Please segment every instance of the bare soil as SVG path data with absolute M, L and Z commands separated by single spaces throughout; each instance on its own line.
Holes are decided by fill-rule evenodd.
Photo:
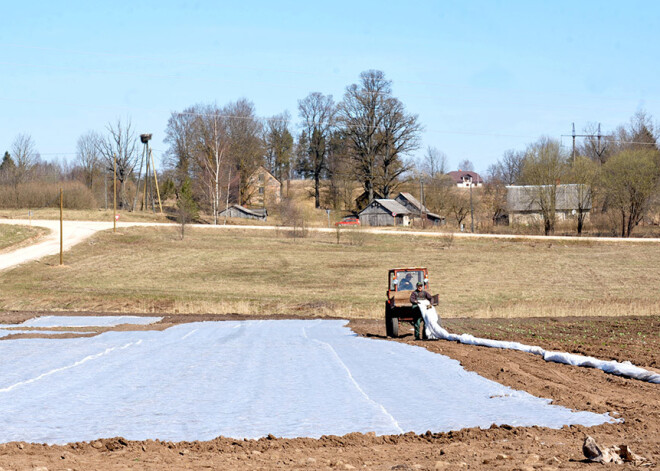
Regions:
M 480 469 L 533 470 L 601 468 L 598 464 L 587 464 L 581 450 L 585 435 L 591 435 L 602 445 L 628 444 L 635 453 L 646 458 L 642 464 L 606 465 L 607 469 L 636 467 L 657 468 L 660 461 L 660 385 L 622 378 L 595 370 L 545 362 L 536 356 L 520 352 L 468 346 L 446 341 L 415 341 L 406 327 L 402 329 L 405 335 L 396 341 L 416 345 L 459 360 L 465 368 L 502 384 L 553 400 L 555 404 L 600 413 L 609 412 L 625 421 L 596 427 L 566 426 L 559 430 L 537 427 L 511 427 L 505 425 L 488 429 L 466 429 L 454 432 L 379 436 L 355 433 L 340 437 L 327 435 L 319 439 L 282 439 L 271 436 L 257 440 L 238 440 L 221 437 L 205 442 L 128 441 L 120 437 L 56 446 L 13 442 L 0 445 L 0 468 L 7 470 L 78 470 L 271 469 L 362 469 L 385 470 Z M 660 317 L 496 319 L 450 319 L 443 324 L 451 331 L 524 342 L 550 349 L 575 352 L 605 359 L 628 360 L 637 365 L 657 371 L 660 364 Z M 241 319 L 245 316 L 166 316 L 161 324 L 149 327 L 122 326 L 118 329 L 164 328 L 175 323 L 208 320 Z M 384 322 L 376 320 L 352 320 L 349 325 L 359 335 L 375 338 L 385 338 Z M 0 323 L 17 323 L 39 313 L 0 312 Z M 60 313 L 68 315 L 104 315 L 97 313 Z

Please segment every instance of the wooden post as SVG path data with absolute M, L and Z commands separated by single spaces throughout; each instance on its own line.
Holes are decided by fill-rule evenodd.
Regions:
M 63 190 L 64 189 L 60 188 L 60 265 L 63 265 Z
M 154 177 L 158 200 L 161 216 L 163 213 L 161 199 L 159 189 L 157 178 L 154 161 L 153 158 L 153 154 L 150 149 L 150 152 Z
M 113 232 L 116 232 L 116 155 L 113 155 L 113 176 L 114 174 L 113 181 Z

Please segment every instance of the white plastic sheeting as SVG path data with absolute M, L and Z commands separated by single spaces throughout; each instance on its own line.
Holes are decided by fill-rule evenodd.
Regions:
M 162 321 L 162 317 L 124 316 L 43 316 L 30 319 L 20 324 L 10 326 L 13 327 L 106 327 L 110 327 L 123 324 L 146 325 Z
M 527 345 L 516 342 L 500 341 L 475 337 L 468 334 L 451 334 L 439 325 L 437 312 L 434 307 L 430 305 L 428 301 L 424 300 L 421 303 L 427 338 L 455 341 L 465 344 L 483 346 L 495 348 L 519 350 L 541 356 L 546 361 L 600 369 L 608 373 L 626 377 L 660 384 L 660 374 L 638 367 L 629 362 L 606 361 L 587 356 L 546 350 L 538 346 Z
M 457 361 L 421 348 L 394 342 L 358 337 L 345 326 L 346 321 L 324 320 L 273 320 L 269 321 L 209 322 L 178 325 L 163 331 L 107 332 L 91 338 L 59 339 L 21 339 L 0 341 L 0 442 L 22 440 L 34 442 L 61 443 L 117 436 L 130 439 L 207 440 L 220 435 L 238 438 L 255 438 L 271 434 L 284 437 L 318 437 L 322 435 L 373 431 L 379 434 L 455 430 L 467 427 L 489 427 L 492 423 L 519 426 L 537 425 L 558 428 L 568 423 L 589 426 L 616 421 L 607 414 L 568 410 L 522 391 L 514 390 L 464 370 Z

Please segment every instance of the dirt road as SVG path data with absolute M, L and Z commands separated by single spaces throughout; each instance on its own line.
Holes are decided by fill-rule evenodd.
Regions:
M 526 353 L 469 346 L 445 341 L 414 341 L 410 333 L 400 340 L 459 360 L 465 368 L 501 383 L 576 409 L 613 413 L 624 422 L 589 428 L 577 426 L 554 430 L 536 427 L 520 428 L 505 426 L 485 430 L 469 429 L 441 434 L 382 436 L 355 434 L 317 439 L 280 439 L 272 437 L 249 441 L 220 438 L 207 442 L 173 443 L 155 441 L 131 442 L 118 438 L 59 446 L 19 443 L 0 444 L 0 468 L 9 469 L 87 470 L 146 469 L 150 470 L 201 469 L 371 469 L 378 470 L 493 469 L 520 470 L 584 469 L 586 465 L 581 450 L 584 437 L 590 435 L 603 445 L 628 444 L 634 452 L 645 457 L 645 469 L 657 467 L 660 462 L 660 391 L 656 385 L 609 375 L 601 371 L 549 363 Z M 565 348 L 576 353 L 598 356 L 605 359 L 629 360 L 640 366 L 658 371 L 660 363 L 660 317 L 639 318 L 533 319 L 523 321 L 523 327 L 511 333 L 511 320 L 447 320 L 444 325 L 451 330 L 536 344 L 549 349 Z M 351 321 L 350 327 L 360 335 L 379 338 L 385 335 L 383 322 L 374 320 Z M 185 321 L 239 319 L 239 316 L 166 316 L 158 328 Z M 0 323 L 14 323 L 33 317 L 35 313 L 0 313 Z M 619 342 L 604 341 L 602 335 L 584 335 L 596 327 L 605 331 L 616 331 Z M 554 336 L 538 338 L 549 331 L 556 332 Z M 383 374 L 388 374 L 384 363 Z

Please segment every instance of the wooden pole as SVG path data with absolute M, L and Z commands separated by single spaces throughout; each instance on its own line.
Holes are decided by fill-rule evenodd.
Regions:
M 163 213 L 161 199 L 159 189 L 157 178 L 154 161 L 153 158 L 153 154 L 150 149 L 151 161 L 152 159 L 152 165 L 154 176 L 155 184 L 157 192 L 159 206 L 161 216 Z
M 116 232 L 116 177 L 116 155 L 113 155 L 113 175 L 114 173 L 113 182 L 113 232 Z
M 63 265 L 63 190 L 64 189 L 60 188 L 60 265 Z

